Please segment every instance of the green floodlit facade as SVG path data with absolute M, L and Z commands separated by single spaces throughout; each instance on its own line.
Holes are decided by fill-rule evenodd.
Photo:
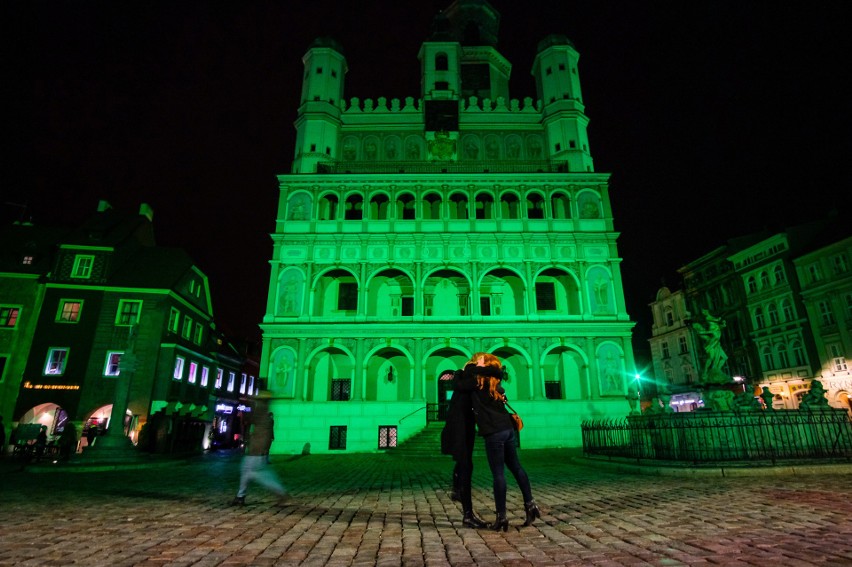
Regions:
M 292 173 L 278 176 L 280 188 L 268 299 L 263 324 L 263 350 L 260 373 L 273 393 L 272 409 L 276 417 L 275 453 L 376 451 L 403 441 L 440 418 L 440 406 L 450 395 L 439 378 L 442 371 L 460 368 L 477 351 L 493 352 L 508 368 L 507 396 L 524 418 L 523 447 L 581 446 L 580 421 L 627 415 L 626 397 L 635 369 L 631 340 L 632 323 L 626 311 L 606 174 L 594 172 L 577 66 L 579 55 L 567 37 L 553 35 L 540 42 L 533 67 L 538 100 L 509 98 L 510 63 L 495 49 L 499 15 L 486 1 L 456 1 L 436 17 L 432 33 L 419 52 L 423 87 L 419 98 L 344 100 L 345 57 L 341 46 L 331 39 L 316 40 L 304 56 L 304 75 Z

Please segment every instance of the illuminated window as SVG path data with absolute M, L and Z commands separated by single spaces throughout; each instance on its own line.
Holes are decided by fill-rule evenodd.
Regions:
M 234 391 L 235 381 L 235 372 L 229 372 L 229 378 L 227 386 L 227 391 L 232 392 Z
M 78 279 L 89 279 L 91 276 L 94 260 L 94 256 L 90 255 L 78 255 L 75 256 L 74 264 L 72 270 L 71 277 Z
M 120 376 L 120 362 L 123 352 L 117 351 L 107 351 L 104 373 L 105 376 Z
M 187 314 L 184 319 L 181 336 L 185 339 L 189 340 L 192 334 L 193 322 L 191 318 Z
M 203 331 L 203 326 L 199 323 L 195 323 L 193 341 L 195 344 L 200 345 L 202 341 Z
M 194 362 L 190 362 L 189 367 L 188 379 L 188 383 L 195 384 L 197 380 L 197 375 L 198 365 Z
M 217 373 L 214 387 L 217 389 L 221 389 L 222 387 L 223 379 L 223 375 L 224 373 L 222 369 L 217 369 Z
M 240 394 L 245 394 L 246 392 L 247 380 L 247 376 L 245 373 L 241 373 L 241 379 L 239 391 Z
M 172 333 L 177 333 L 179 329 L 180 312 L 175 308 L 171 308 L 168 326 L 168 331 Z
M 7 328 L 14 328 L 17 324 L 20 312 L 20 307 L 6 305 L 8 306 L 0 306 L 0 327 Z
M 59 303 L 59 307 L 56 320 L 59 322 L 64 322 L 75 323 L 79 321 L 83 302 L 82 300 L 70 300 L 62 299 Z
M 835 344 L 829 345 L 829 349 L 832 360 L 833 367 L 835 372 L 845 372 L 847 369 L 847 363 L 844 354 L 839 345 Z
M 27 265 L 32 265 L 34 258 L 32 255 L 24 255 L 22 259 L 22 264 Z
M 120 300 L 116 320 L 116 325 L 121 325 L 126 326 L 138 324 L 140 319 L 141 311 L 142 301 L 138 300 Z
M 330 426 L 329 450 L 345 450 L 346 446 L 347 426 Z
M 202 367 L 201 376 L 201 380 L 200 385 L 203 387 L 207 387 L 209 380 L 209 368 L 205 366 Z
M 179 356 L 175 358 L 175 362 L 173 376 L 174 380 L 182 380 L 184 367 L 185 363 L 185 359 Z
M 257 393 L 254 388 L 255 382 L 255 377 L 250 375 L 249 378 L 248 388 L 247 393 L 250 395 L 255 394 Z
M 44 372 L 45 375 L 60 375 L 64 374 L 67 360 L 68 350 L 67 348 L 50 348 L 48 351 Z
M 382 449 L 387 448 L 392 448 L 397 446 L 397 426 L 379 426 L 379 431 L 378 448 Z

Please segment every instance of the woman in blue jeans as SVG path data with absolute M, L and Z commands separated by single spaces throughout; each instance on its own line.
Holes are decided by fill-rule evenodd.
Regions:
M 532 496 L 529 479 L 518 458 L 516 438 L 512 419 L 505 407 L 505 393 L 500 384 L 504 376 L 502 364 L 496 356 L 486 353 L 476 353 L 472 358 L 476 364 L 468 364 L 464 370 L 464 378 L 458 383 L 457 388 L 472 391 L 473 408 L 479 433 L 485 439 L 486 453 L 493 478 L 493 488 L 497 518 L 491 528 L 496 531 L 508 531 L 508 522 L 506 512 L 506 493 L 507 489 L 504 468 L 508 468 L 515 478 L 523 495 L 526 516 L 524 526 L 532 525 L 535 519 L 540 517 L 540 511 Z

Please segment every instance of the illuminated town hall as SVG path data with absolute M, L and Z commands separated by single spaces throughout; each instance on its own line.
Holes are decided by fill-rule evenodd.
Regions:
M 579 55 L 569 39 L 555 34 L 540 40 L 532 68 L 537 94 L 514 99 L 509 92 L 510 63 L 497 50 L 499 15 L 487 1 L 457 0 L 436 17 L 417 56 L 422 73 L 420 94 L 402 100 L 343 98 L 347 64 L 343 47 L 328 37 L 314 41 L 303 58 L 304 70 L 292 173 L 278 176 L 280 187 L 267 306 L 263 322 L 261 377 L 266 378 L 276 420 L 275 453 L 378 450 L 400 444 L 442 417 L 442 403 L 451 395 L 439 379 L 442 371 L 460 368 L 477 351 L 493 352 L 503 360 L 508 371 L 507 396 L 528 424 L 522 435 L 523 447 L 581 446 L 581 420 L 625 416 L 635 367 L 631 342 L 632 323 L 626 311 L 607 174 L 594 171 L 578 68 Z

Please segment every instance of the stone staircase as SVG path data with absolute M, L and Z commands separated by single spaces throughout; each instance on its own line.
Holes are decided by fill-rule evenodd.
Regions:
M 387 451 L 388 454 L 406 458 L 451 457 L 441 455 L 440 444 L 440 438 L 441 432 L 444 426 L 444 422 L 431 422 L 421 431 L 394 448 Z

